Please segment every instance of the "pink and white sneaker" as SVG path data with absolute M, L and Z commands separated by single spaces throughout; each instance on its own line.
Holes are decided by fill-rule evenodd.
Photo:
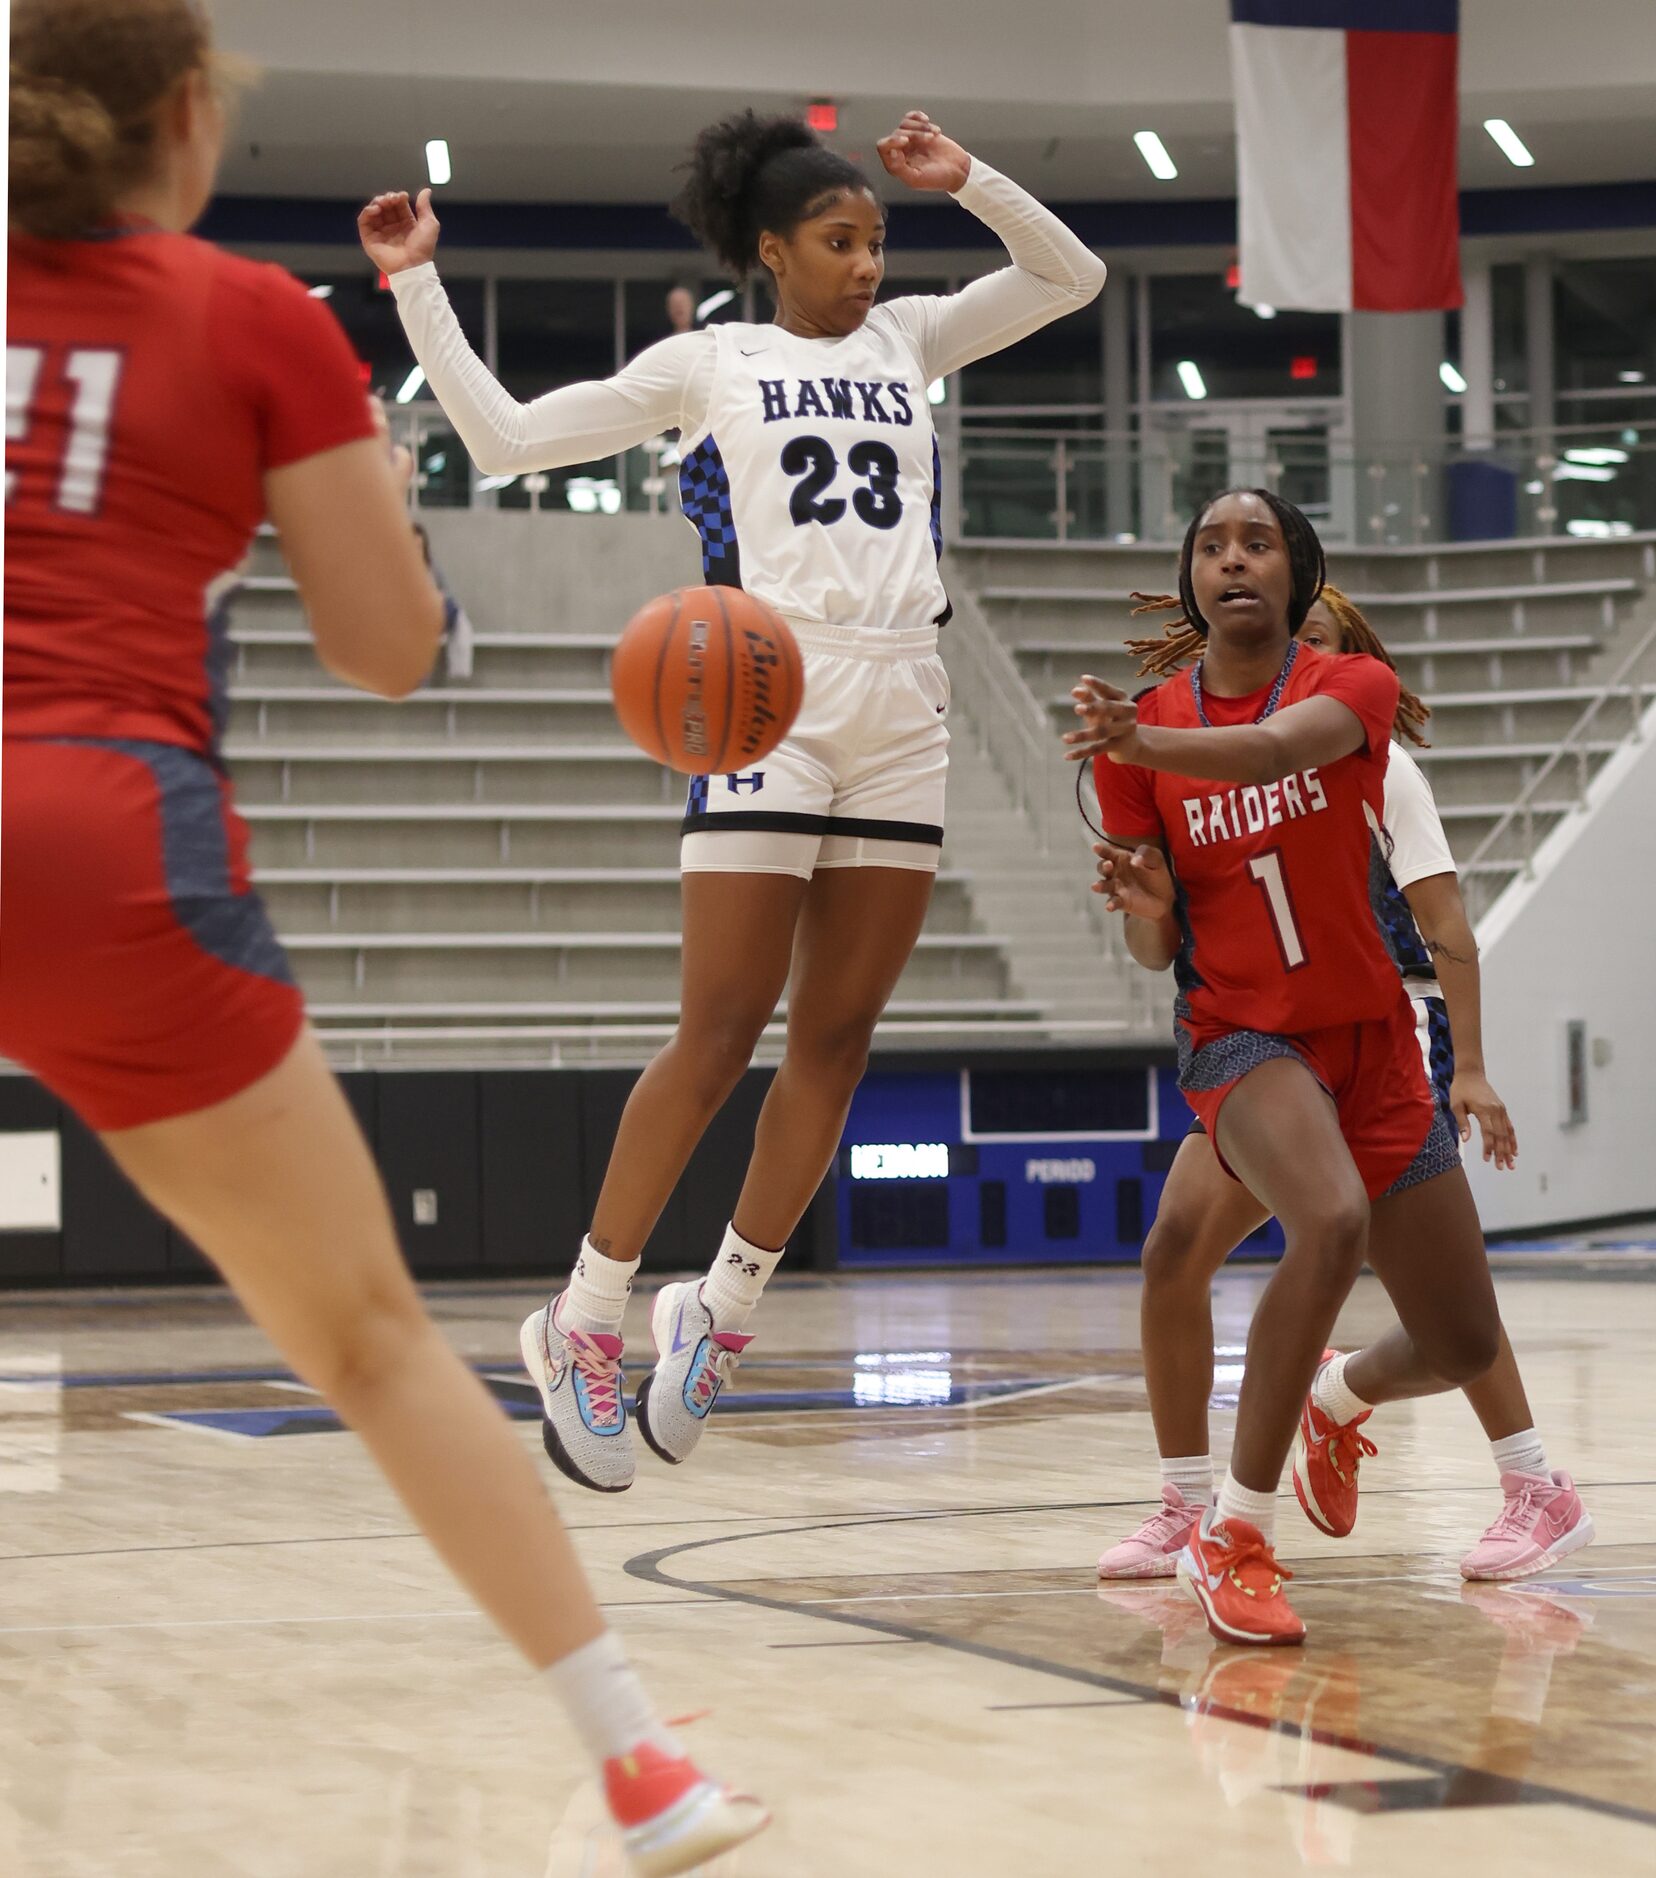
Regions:
M 1098 1562 L 1099 1579 L 1173 1578 L 1177 1556 L 1188 1540 L 1204 1509 L 1203 1504 L 1187 1502 L 1175 1485 L 1163 1484 L 1161 1509 L 1146 1519 L 1128 1538 L 1103 1553 Z
M 769 1822 L 770 1814 L 758 1800 L 736 1793 L 706 1776 L 689 1759 L 675 1759 L 646 1743 L 626 1755 L 605 1762 L 603 1776 L 607 1806 L 621 1831 L 631 1869 L 641 1878 L 663 1878 L 688 1871 L 757 1835 Z
M 1461 1562 L 1460 1572 L 1468 1581 L 1513 1580 L 1536 1574 L 1590 1543 L 1596 1530 L 1568 1473 L 1554 1471 L 1550 1476 L 1513 1473 L 1500 1476 L 1505 1505 L 1501 1514 Z

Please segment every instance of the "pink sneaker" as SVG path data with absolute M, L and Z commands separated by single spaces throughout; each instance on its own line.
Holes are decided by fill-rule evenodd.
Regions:
M 1595 1529 L 1569 1475 L 1556 1471 L 1550 1476 L 1504 1473 L 1500 1479 L 1505 1503 L 1501 1514 L 1459 1565 L 1463 1578 L 1472 1581 L 1520 1579 L 1538 1573 L 1591 1542 Z
M 1202 1504 L 1187 1502 L 1175 1485 L 1163 1484 L 1161 1509 L 1143 1522 L 1132 1535 L 1103 1554 L 1098 1561 L 1098 1576 L 1103 1579 L 1173 1578 L 1176 1560 L 1204 1510 Z

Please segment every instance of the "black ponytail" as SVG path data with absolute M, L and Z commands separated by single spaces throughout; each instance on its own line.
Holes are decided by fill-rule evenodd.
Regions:
M 671 213 L 685 224 L 739 282 L 759 266 L 758 241 L 764 231 L 786 236 L 838 192 L 869 188 L 868 179 L 855 164 L 823 145 L 802 121 L 788 117 L 761 118 L 749 108 L 700 131 L 685 166 L 689 178 L 671 206 Z
M 1196 537 L 1211 508 L 1230 495 L 1251 495 L 1266 503 L 1280 526 L 1289 562 L 1291 582 L 1288 622 L 1290 634 L 1297 632 L 1326 584 L 1326 560 L 1322 544 L 1311 522 L 1298 507 L 1271 491 L 1259 488 L 1232 488 L 1213 497 L 1198 510 L 1186 531 L 1179 562 L 1178 594 L 1187 620 L 1206 638 L 1208 625 L 1197 607 L 1192 580 L 1192 564 Z

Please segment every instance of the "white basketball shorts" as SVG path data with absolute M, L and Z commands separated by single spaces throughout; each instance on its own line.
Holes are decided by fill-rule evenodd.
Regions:
M 819 868 L 878 866 L 936 872 L 942 839 L 949 738 L 946 720 L 951 695 L 933 627 L 879 632 L 791 622 L 801 648 L 805 695 L 798 719 L 777 748 L 752 772 L 693 778 L 683 827 L 682 870 L 784 873 L 807 879 Z

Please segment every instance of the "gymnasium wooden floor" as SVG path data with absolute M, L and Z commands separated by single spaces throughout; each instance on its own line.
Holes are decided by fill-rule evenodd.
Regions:
M 1357 1534 L 1327 1542 L 1285 1500 L 1278 1525 L 1311 1638 L 1301 1653 L 1220 1649 L 1172 1588 L 1097 1587 L 1095 1554 L 1141 1516 L 1156 1479 L 1137 1351 L 1135 1274 L 806 1280 L 777 1286 L 753 1326 L 762 1333 L 697 1462 L 675 1473 L 642 1452 L 638 1486 L 614 1501 L 556 1488 L 606 1602 L 670 1714 L 688 1714 L 698 1755 L 763 1792 L 779 1814 L 773 1831 L 716 1868 L 723 1878 L 994 1878 L 1007 1874 L 1279 1874 L 1306 1866 L 1362 1873 L 1651 1874 L 1656 1871 L 1656 1507 L 1649 1355 L 1656 1342 L 1656 1257 L 1611 1253 L 1502 1270 L 1501 1295 L 1553 1462 L 1575 1472 L 1599 1528 L 1598 1543 L 1528 1587 L 1463 1589 L 1455 1562 L 1498 1506 L 1487 1449 L 1458 1397 L 1379 1413 Z M 563 1719 L 443 1576 L 353 1444 L 216 1293 L 0 1299 L 0 1873 L 30 1878 L 620 1878 L 620 1859 Z M 514 1412 L 528 1413 L 513 1357 L 527 1290 L 445 1287 L 432 1294 L 445 1327 Z M 1221 1285 L 1216 1453 L 1226 1452 L 1238 1354 L 1260 1275 L 1242 1269 Z M 1385 1323 L 1385 1303 L 1365 1280 L 1339 1327 L 1348 1344 Z M 646 1354 L 644 1295 L 628 1330 Z

